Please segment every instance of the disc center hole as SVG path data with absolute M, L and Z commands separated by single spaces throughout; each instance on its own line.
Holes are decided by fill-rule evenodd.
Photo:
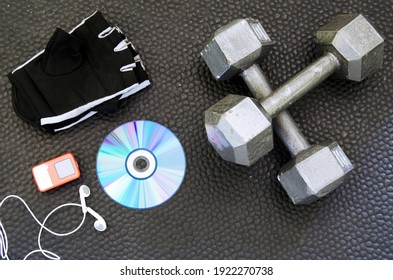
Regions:
M 143 172 L 147 170 L 148 169 L 150 164 L 148 159 L 147 158 L 143 156 L 138 156 L 134 161 L 134 166 L 135 170 L 139 172 Z

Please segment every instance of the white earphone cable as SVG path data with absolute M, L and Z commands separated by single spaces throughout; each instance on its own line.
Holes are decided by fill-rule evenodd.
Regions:
M 42 232 L 44 228 L 42 227 L 41 226 L 37 239 L 38 246 L 43 255 L 47 257 L 48 259 L 52 259 L 55 260 L 60 259 L 60 257 L 52 252 L 46 252 L 42 249 L 41 242 L 41 238 Z M 64 207 L 71 206 L 77 207 L 81 207 L 81 205 L 79 204 L 72 203 L 68 203 L 59 206 L 52 210 L 46 217 L 43 222 L 43 226 L 44 225 L 51 215 L 56 211 Z M 84 223 L 86 217 L 86 213 L 83 213 L 83 217 L 79 225 L 73 230 L 67 233 L 60 235 L 56 235 L 59 236 L 65 236 L 70 235 L 74 233 L 79 230 Z M 28 255 L 24 258 L 27 259 Z M 51 253 L 53 257 L 50 256 Z M 48 255 L 46 254 L 49 253 Z
M 8 241 L 6 232 L 1 221 L 0 222 L 0 254 L 2 259 L 6 259 L 9 260 L 8 255 Z
M 82 204 L 71 203 L 67 203 L 59 206 L 55 208 L 47 215 L 42 223 L 38 219 L 27 204 L 21 197 L 14 195 L 9 195 L 3 199 L 0 203 L 0 209 L 4 202 L 8 199 L 14 198 L 22 202 L 33 218 L 40 226 L 40 230 L 38 236 L 37 241 L 39 249 L 38 250 L 34 250 L 27 254 L 24 259 L 25 260 L 33 254 L 37 253 L 41 253 L 49 259 L 56 260 L 60 259 L 60 257 L 54 253 L 50 251 L 42 249 L 41 243 L 41 239 L 42 231 L 45 230 L 52 234 L 56 236 L 66 236 L 70 235 L 74 233 L 80 229 L 84 222 L 86 217 L 86 213 L 84 213 L 81 221 L 79 225 L 74 229 L 68 232 L 62 233 L 56 232 L 46 227 L 45 224 L 46 222 L 53 213 L 62 208 L 70 206 L 77 207 L 82 207 Z M 8 240 L 7 235 L 5 229 L 3 225 L 0 220 L 0 250 L 1 258 L 9 260 L 8 253 Z

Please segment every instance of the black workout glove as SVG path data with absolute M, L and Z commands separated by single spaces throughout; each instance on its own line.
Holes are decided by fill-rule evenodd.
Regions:
M 110 26 L 100 12 L 96 12 L 68 33 L 60 29 L 56 30 L 45 49 L 9 74 L 9 78 L 13 86 L 13 105 L 16 112 L 22 119 L 50 131 L 55 132 L 66 129 L 82 121 L 99 112 L 115 111 L 118 107 L 120 100 L 129 96 L 148 86 L 150 82 L 138 55 L 133 46 L 122 33 L 119 28 Z

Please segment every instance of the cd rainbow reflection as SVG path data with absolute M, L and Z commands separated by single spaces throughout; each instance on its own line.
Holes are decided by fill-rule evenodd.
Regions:
M 182 182 L 185 174 L 186 162 L 184 151 L 179 141 L 173 133 L 165 127 L 157 123 L 150 121 L 133 121 L 122 125 L 114 130 L 105 138 L 98 151 L 96 167 L 98 178 L 105 192 L 115 201 L 124 206 L 137 209 L 144 209 L 157 206 L 168 200 L 176 193 Z

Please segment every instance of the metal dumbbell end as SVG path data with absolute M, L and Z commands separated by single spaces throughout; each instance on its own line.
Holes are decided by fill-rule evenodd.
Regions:
M 260 104 L 256 99 L 235 95 L 228 95 L 205 111 L 205 126 L 209 141 L 223 159 L 232 162 L 243 165 L 249 166 L 271 150 L 273 149 L 273 142 L 272 119 L 271 108 L 267 106 L 264 101 Z
M 302 137 L 302 135 L 292 133 L 290 128 L 292 127 L 293 121 L 292 117 L 287 113 L 281 113 L 273 120 L 275 131 L 280 137 L 289 149 L 293 159 L 283 166 L 279 171 L 278 179 L 290 198 L 294 204 L 307 204 L 316 201 L 329 193 L 347 181 L 350 172 L 353 168 L 353 166 L 348 158 L 337 142 L 319 144 L 317 145 L 311 145 L 307 143 L 305 138 L 299 139 L 293 139 L 297 136 Z
M 346 181 L 349 173 L 353 168 L 351 163 L 337 142 L 315 145 L 307 149 L 300 153 L 293 159 L 282 167 L 278 175 L 278 179 L 283 187 L 294 204 L 307 204 L 315 201 L 331 192 Z
M 209 40 L 201 54 L 212 74 L 218 80 L 227 80 L 248 69 L 252 64 L 256 63 L 265 56 L 271 49 L 274 44 L 258 20 L 250 19 L 237 19 L 217 30 Z

